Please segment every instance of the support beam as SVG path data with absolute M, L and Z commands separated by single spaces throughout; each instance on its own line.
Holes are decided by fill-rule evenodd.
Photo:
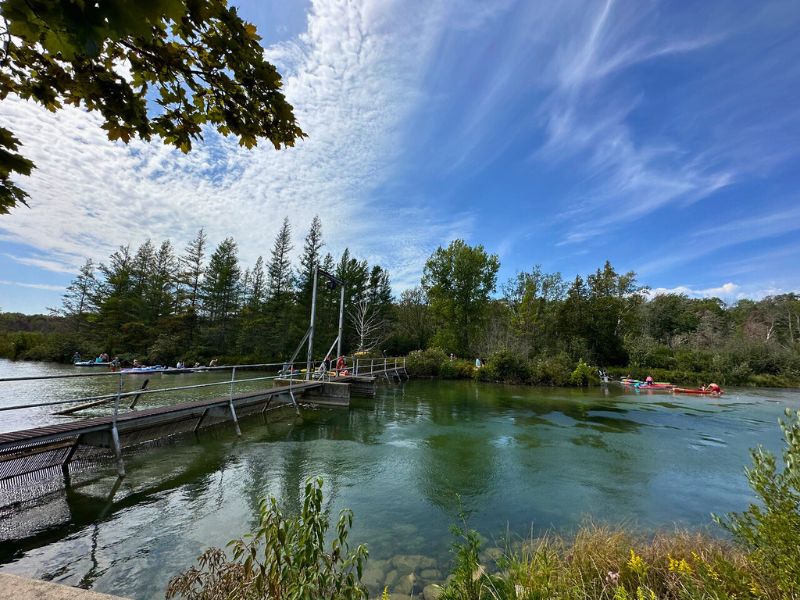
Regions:
M 114 425 L 111 430 L 111 436 L 113 448 L 116 458 L 118 476 L 121 478 L 125 477 L 125 466 L 122 457 L 122 453 L 119 435 L 116 425 Z

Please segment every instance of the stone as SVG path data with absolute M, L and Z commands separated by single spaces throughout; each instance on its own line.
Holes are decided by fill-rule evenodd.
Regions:
M 367 564 L 362 577 L 362 583 L 367 586 L 372 588 L 376 588 L 382 585 L 385 579 L 384 566 L 377 564 L 373 564 L 371 560 Z
M 438 581 L 442 579 L 441 572 L 436 569 L 428 568 L 430 569 L 425 569 L 420 572 L 420 577 L 425 580 L 429 582 L 433 582 Z
M 433 558 L 422 555 L 397 555 L 391 559 L 392 566 L 402 572 L 415 572 L 422 569 L 436 568 L 436 562 Z
M 393 588 L 399 577 L 399 573 L 397 569 L 393 569 L 386 574 L 384 581 L 384 586 L 391 588 Z
M 443 589 L 440 585 L 436 584 L 428 584 L 423 590 L 423 600 L 437 600 L 441 594 Z
M 409 574 L 401 577 L 394 587 L 394 592 L 403 594 L 407 596 L 417 591 L 416 589 L 417 577 L 413 572 Z

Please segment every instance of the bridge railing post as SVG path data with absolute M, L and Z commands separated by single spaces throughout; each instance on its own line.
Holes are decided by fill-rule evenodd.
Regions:
M 241 437 L 241 432 L 234 406 L 233 400 L 234 396 L 235 377 L 236 373 L 236 367 L 233 367 L 232 371 L 232 375 L 230 385 L 229 406 L 231 413 L 232 420 L 234 424 L 237 436 Z
M 118 379 L 118 389 L 114 404 L 112 419 L 111 440 L 116 460 L 117 468 L 118 477 L 125 477 L 125 469 L 121 451 L 121 446 L 117 424 L 119 408 L 123 386 L 123 373 L 120 371 Z

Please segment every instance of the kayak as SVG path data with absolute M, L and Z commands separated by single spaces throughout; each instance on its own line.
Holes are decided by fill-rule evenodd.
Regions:
M 200 369 L 190 368 L 174 368 L 170 367 L 163 370 L 163 374 L 169 375 L 176 374 L 194 373 L 200 371 Z
M 690 394 L 703 395 L 721 395 L 725 392 L 723 391 L 716 392 L 711 390 L 699 388 L 680 388 L 676 387 L 672 389 L 674 393 Z
M 77 367 L 108 367 L 113 363 L 109 362 L 105 362 L 85 361 L 80 361 L 72 364 Z
M 141 367 L 122 369 L 120 373 L 129 374 L 143 374 L 158 373 L 165 372 L 168 368 L 158 365 L 160 366 Z

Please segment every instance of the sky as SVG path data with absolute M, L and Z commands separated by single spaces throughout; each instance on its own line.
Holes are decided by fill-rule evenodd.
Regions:
M 756 2 L 731 0 L 679 1 L 385 0 L 239 0 L 240 15 L 256 24 L 268 57 L 284 76 L 284 90 L 308 139 L 279 152 L 266 142 L 249 151 L 210 130 L 187 156 L 159 142 L 108 142 L 97 116 L 71 106 L 54 114 L 12 96 L 0 103 L 0 121 L 23 141 L 23 152 L 38 165 L 31 177 L 17 180 L 30 193 L 30 204 L 0 218 L 0 310 L 36 313 L 58 305 L 65 286 L 85 259 L 104 260 L 117 246 L 170 239 L 180 251 L 202 226 L 214 245 L 233 235 L 245 266 L 268 251 L 285 215 L 291 220 L 296 254 L 314 214 L 321 217 L 326 249 L 336 256 L 344 249 L 390 270 L 395 293 L 418 284 L 426 258 L 439 246 L 459 237 L 501 257 L 500 282 L 535 265 L 570 278 L 593 271 L 609 259 L 618 271 L 632 270 L 655 291 L 738 299 L 800 290 L 800 22 L 797 0 Z

